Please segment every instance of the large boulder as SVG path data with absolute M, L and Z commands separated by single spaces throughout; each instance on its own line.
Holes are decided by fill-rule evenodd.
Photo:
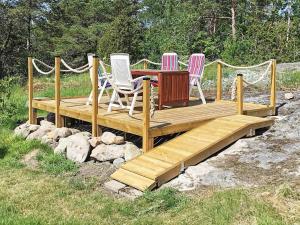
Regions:
M 61 138 L 65 138 L 71 135 L 72 135 L 72 131 L 68 128 L 64 127 L 60 128 L 57 128 L 47 134 L 48 138 L 57 141 Z
M 31 133 L 34 132 L 40 128 L 40 126 L 38 125 L 32 125 L 28 123 L 25 123 L 15 128 L 14 133 L 17 135 L 21 136 L 25 138 Z
M 136 146 L 134 144 L 130 142 L 125 142 L 127 143 L 123 146 L 125 146 L 124 155 L 125 161 L 128 161 L 142 154 L 142 151 Z
M 43 127 L 42 125 L 39 129 L 29 134 L 26 139 L 28 140 L 35 139 L 39 139 L 41 140 L 43 136 L 47 135 L 50 132 L 55 128 L 51 127 L 53 128 L 49 127 Z
M 106 144 L 109 145 L 114 144 L 116 136 L 116 135 L 110 132 L 104 132 L 101 137 L 101 141 Z
M 91 147 L 88 140 L 89 140 L 89 137 L 85 134 L 81 133 L 77 133 L 77 134 L 72 135 L 67 138 L 67 151 L 66 149 L 67 155 L 66 153 L 67 158 L 75 162 L 83 163 L 89 156 Z
M 95 149 L 94 148 L 91 154 L 91 158 L 93 158 L 97 160 L 102 162 L 105 161 L 112 161 L 115 159 L 119 158 L 124 157 L 124 155 L 125 145 L 116 145 L 114 144 L 110 145 L 106 145 L 102 143 L 103 144 L 98 145 Z
M 54 153 L 57 154 L 62 154 L 62 155 L 66 154 L 67 146 L 69 142 L 68 138 L 63 138 L 59 139 L 59 140 L 58 144 L 54 150 Z
M 94 148 L 97 147 L 100 143 L 101 145 L 101 137 L 92 137 L 89 141 L 90 145 Z

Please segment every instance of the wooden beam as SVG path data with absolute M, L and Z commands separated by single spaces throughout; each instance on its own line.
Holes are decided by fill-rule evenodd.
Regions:
M 97 137 L 98 135 L 99 129 L 97 124 L 98 108 L 98 74 L 99 60 L 97 56 L 93 56 L 93 60 L 92 75 L 93 79 L 92 86 L 93 86 L 92 93 L 92 98 L 93 96 L 92 103 L 93 110 L 92 113 L 92 133 L 93 137 Z
M 149 133 L 150 125 L 150 78 L 144 78 L 143 83 L 143 131 L 143 151 L 146 152 L 153 148 L 153 141 L 154 139 L 150 137 Z
M 238 74 L 237 77 L 237 110 L 238 114 L 242 115 L 243 113 L 243 76 L 242 74 Z
M 61 98 L 60 87 L 60 66 L 61 60 L 60 56 L 56 56 L 55 59 L 55 123 L 57 128 L 62 127 L 62 118 L 60 114 L 60 102 Z
M 275 114 L 276 104 L 276 60 L 274 59 L 272 60 L 271 75 L 271 88 L 270 101 L 270 105 L 273 109 L 272 108 L 273 114 L 273 115 Z
M 216 101 L 220 101 L 222 98 L 222 65 L 219 61 L 217 64 L 217 92 Z
M 32 57 L 28 57 L 28 111 L 29 123 L 32 124 L 37 124 L 37 116 L 36 109 L 34 109 L 32 104 L 33 100 L 33 70 Z

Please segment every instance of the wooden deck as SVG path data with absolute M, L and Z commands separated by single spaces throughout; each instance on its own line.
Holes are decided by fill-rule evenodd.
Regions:
M 155 111 L 154 117 L 150 119 L 149 137 L 155 137 L 190 130 L 198 126 L 206 121 L 218 118 L 237 114 L 237 103 L 230 101 L 219 101 L 203 105 L 196 101 L 191 101 L 190 106 L 160 110 Z M 142 106 L 140 101 L 137 108 L 132 117 L 129 116 L 127 110 L 114 110 L 110 113 L 107 113 L 108 99 L 103 98 L 104 103 L 100 103 L 98 108 L 97 125 L 107 127 L 141 136 L 143 135 L 143 115 L 142 111 L 139 111 L 139 104 Z M 78 97 L 76 98 L 67 98 L 61 99 L 59 110 L 61 116 L 73 118 L 89 122 L 92 122 L 92 111 L 93 109 L 91 105 L 86 105 L 87 97 Z M 248 103 L 244 103 L 244 115 L 261 116 L 268 116 L 274 108 L 264 105 Z M 32 104 L 33 108 L 55 113 L 56 107 L 56 102 L 52 99 L 33 99 Z

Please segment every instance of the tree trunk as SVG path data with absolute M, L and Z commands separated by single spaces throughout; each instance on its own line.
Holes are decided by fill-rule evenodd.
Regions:
M 232 37 L 235 41 L 236 37 L 236 16 L 237 2 L 236 0 L 232 0 L 231 13 L 231 17 L 232 23 L 231 21 L 232 33 Z

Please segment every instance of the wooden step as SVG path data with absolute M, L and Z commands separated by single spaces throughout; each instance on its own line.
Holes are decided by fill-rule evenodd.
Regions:
M 156 182 L 155 181 L 150 179 L 131 172 L 121 168 L 118 169 L 118 170 L 111 175 L 111 178 L 128 185 L 133 187 L 139 190 L 144 191 L 148 189 L 150 190 L 154 188 L 156 186 Z

